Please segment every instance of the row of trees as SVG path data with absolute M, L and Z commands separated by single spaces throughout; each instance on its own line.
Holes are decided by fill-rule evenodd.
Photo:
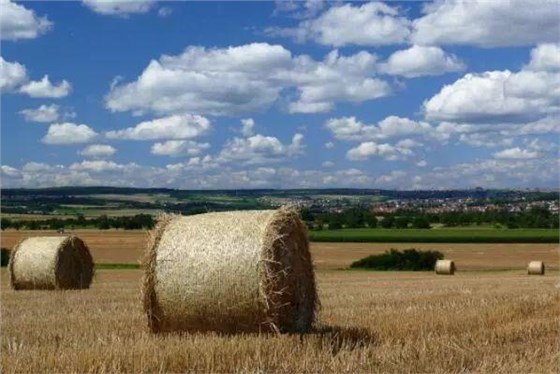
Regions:
M 559 215 L 551 213 L 547 208 L 536 207 L 524 212 L 492 211 L 486 212 L 456 212 L 434 213 L 429 214 L 418 211 L 398 211 L 394 213 L 377 216 L 364 207 L 362 208 L 352 208 L 340 213 L 328 213 L 314 212 L 308 209 L 303 209 L 301 213 L 302 218 L 310 228 L 319 230 L 326 228 L 330 229 L 375 227 L 404 229 L 408 228 L 429 229 L 432 224 L 441 224 L 447 227 L 478 225 L 491 225 L 512 228 L 557 228 L 559 224 Z
M 17 230 L 21 229 L 34 230 L 57 230 L 66 229 L 89 228 L 96 228 L 101 230 L 112 229 L 123 229 L 127 230 L 140 229 L 150 229 L 154 227 L 155 221 L 151 215 L 147 214 L 140 214 L 133 216 L 111 217 L 104 215 L 99 217 L 86 219 L 83 215 L 79 215 L 75 218 L 67 218 L 63 219 L 57 218 L 52 218 L 44 220 L 13 220 L 6 218 L 1 218 L 1 226 L 2 230 L 11 228 Z

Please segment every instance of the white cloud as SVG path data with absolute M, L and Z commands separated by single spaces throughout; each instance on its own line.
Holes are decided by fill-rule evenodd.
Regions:
M 293 157 L 302 153 L 304 147 L 302 143 L 303 139 L 303 135 L 298 133 L 293 136 L 291 144 L 282 144 L 278 138 L 270 136 L 264 136 L 259 134 L 246 138 L 234 138 L 227 141 L 217 158 L 218 162 L 226 163 L 231 162 L 242 162 L 246 164 L 261 164 L 282 161 L 289 157 Z
M 441 0 L 424 6 L 425 15 L 414 21 L 414 31 L 411 39 L 415 44 L 430 45 L 470 45 L 488 48 L 497 47 L 534 45 L 543 42 L 554 42 L 558 40 L 560 21 L 557 1 L 528 1 L 524 0 L 492 1 L 479 0 L 475 1 L 449 0 Z
M 104 15 L 117 16 L 125 17 L 131 14 L 136 14 L 147 13 L 153 6 L 155 2 L 154 0 L 83 0 L 83 3 L 94 12 Z
M 78 153 L 84 157 L 99 158 L 104 158 L 113 156 L 116 152 L 116 150 L 113 146 L 100 144 L 93 144 L 86 147 Z
M 266 109 L 272 105 L 287 91 L 296 89 L 296 96 L 287 98 L 289 111 L 294 112 L 319 112 L 331 110 L 337 101 L 361 102 L 388 95 L 392 91 L 387 83 L 374 77 L 376 66 L 376 56 L 363 51 L 350 56 L 340 56 L 336 50 L 329 53 L 323 61 L 316 61 L 305 55 L 295 57 L 282 46 L 263 43 L 255 43 L 234 47 L 209 49 L 201 47 L 188 47 L 182 54 L 175 56 L 164 55 L 158 60 L 152 60 L 135 82 L 114 85 L 106 98 L 106 106 L 112 111 L 132 111 L 136 113 L 154 112 L 160 114 L 193 113 L 219 115 L 237 115 Z
M 110 131 L 106 133 L 106 137 L 112 139 L 137 140 L 153 140 L 176 139 L 188 139 L 195 138 L 207 133 L 211 127 L 210 121 L 204 117 L 196 115 L 185 114 L 183 115 L 175 115 L 142 122 L 134 127 L 132 127 L 121 130 Z
M 455 55 L 445 53 L 440 47 L 433 47 L 417 46 L 415 45 L 405 50 L 400 50 L 393 53 L 388 59 L 386 63 L 380 65 L 380 69 L 382 72 L 393 75 L 400 75 L 408 78 L 412 78 L 424 76 L 433 76 L 440 75 L 451 72 L 463 71 L 466 67 Z
M 43 143 L 52 145 L 61 144 L 71 144 L 86 143 L 90 142 L 96 138 L 98 134 L 85 124 L 63 123 L 59 124 L 54 124 L 50 125 L 47 134 L 42 139 Z
M 346 155 L 347 159 L 352 160 L 366 160 L 373 156 L 378 156 L 390 161 L 405 159 L 409 156 L 413 155 L 413 152 L 410 148 L 411 143 L 396 145 L 394 146 L 387 143 L 380 144 L 373 142 L 364 142 L 349 150 Z
M 464 133 L 459 136 L 459 142 L 475 147 L 489 147 L 508 146 L 512 144 L 515 138 L 509 137 L 505 137 L 498 132 L 493 132 L 483 131 L 481 132 Z M 474 128 L 473 131 L 475 131 L 478 129 Z
M 395 116 L 389 116 L 375 125 L 370 125 L 359 121 L 354 117 L 348 117 L 334 118 L 330 119 L 326 122 L 325 127 L 330 130 L 336 139 L 358 141 L 384 139 L 394 137 L 416 134 L 422 134 L 430 132 L 432 128 L 427 122 L 419 122 L 408 119 Z
M 295 188 L 350 187 L 416 189 L 443 189 L 483 187 L 494 188 L 557 187 L 559 175 L 559 165 L 557 157 L 525 159 L 492 159 L 452 164 L 445 167 L 413 167 L 408 170 L 395 170 L 382 176 L 354 168 L 320 170 L 310 169 L 298 169 L 287 167 L 261 167 L 251 166 L 246 170 L 235 168 L 236 164 L 228 165 L 217 165 L 211 156 L 204 157 L 194 157 L 183 163 L 167 165 L 163 167 L 144 166 L 133 163 L 123 164 L 107 161 L 85 161 L 68 166 L 37 163 L 29 163 L 20 169 L 5 164 L 1 168 L 3 187 L 25 187 L 32 188 L 52 186 L 101 185 L 140 187 L 166 187 L 192 189 L 227 188 L 231 189 L 248 188 Z
M 505 149 L 501 151 L 494 153 L 494 157 L 501 159 L 530 159 L 538 157 L 538 152 L 526 150 L 527 149 L 522 149 L 518 147 L 513 148 Z
M 328 149 L 330 149 L 334 148 L 335 145 L 334 142 L 328 142 L 324 144 L 324 147 Z
M 100 172 L 109 171 L 113 171 L 120 170 L 128 166 L 128 165 L 119 164 L 112 161 L 100 160 L 95 160 L 91 161 L 87 160 L 79 163 L 73 163 L 67 168 L 71 170 L 86 171 Z
M 398 9 L 379 2 L 372 2 L 361 5 L 346 4 L 333 6 L 314 19 L 302 21 L 296 28 L 288 28 L 284 29 L 274 28 L 267 29 L 267 33 L 274 36 L 285 36 L 292 37 L 301 42 L 308 40 L 312 40 L 320 44 L 338 47 L 350 45 L 357 45 L 374 46 L 404 43 L 409 35 L 410 21 L 400 16 Z
M 199 143 L 194 141 L 180 140 L 170 140 L 168 141 L 155 143 L 151 148 L 151 153 L 155 155 L 164 155 L 173 157 L 186 156 L 194 156 L 199 154 L 210 147 L 210 143 Z
M 531 59 L 527 69 L 535 71 L 547 71 L 556 72 L 560 70 L 560 44 L 547 43 L 539 45 L 531 51 Z
M 329 168 L 333 167 L 335 164 L 334 162 L 330 161 L 326 161 L 322 163 L 322 167 Z
M 160 8 L 159 8 L 157 13 L 159 17 L 165 18 L 169 16 L 173 13 L 173 10 L 169 7 L 162 7 Z
M 0 170 L 2 178 L 0 178 L 0 180 L 4 179 L 5 178 L 16 179 L 20 179 L 21 177 L 21 172 L 17 169 L 13 167 L 6 165 L 0 165 Z
M 67 96 L 71 91 L 71 87 L 70 83 L 65 80 L 61 81 L 58 85 L 51 83 L 47 74 L 39 81 L 32 81 L 27 83 L 20 88 L 20 92 L 24 93 L 34 98 L 59 98 Z
M 247 119 L 243 119 L 241 120 L 242 124 L 242 127 L 241 132 L 243 136 L 248 137 L 252 135 L 253 135 L 253 130 L 255 123 L 253 119 L 249 118 Z
M 560 73 L 552 71 L 556 68 L 556 59 L 548 55 L 554 52 L 554 48 L 539 46 L 532 51 L 532 59 L 527 68 L 515 73 L 508 71 L 491 71 L 478 74 L 468 74 L 451 84 L 443 87 L 439 93 L 423 103 L 425 113 L 427 120 L 438 120 L 458 122 L 485 123 L 492 122 L 524 122 L 529 120 L 542 118 L 552 113 L 558 113 L 560 109 Z M 534 70 L 540 67 L 547 70 Z
M 422 167 L 422 168 L 427 166 L 428 164 L 426 160 L 421 160 L 415 164 L 417 165 L 415 166 L 421 167 Z
M 53 28 L 53 23 L 48 20 L 46 16 L 38 17 L 33 10 L 28 9 L 21 5 L 8 0 L 0 0 L 0 5 L 1 9 L 0 16 L 0 36 L 2 40 L 34 39 L 40 35 L 45 33 Z
M 47 105 L 42 105 L 35 109 L 24 109 L 19 112 L 24 117 L 25 121 L 30 122 L 39 122 L 43 123 L 54 122 L 58 120 L 60 116 L 59 111 L 59 106 L 55 104 Z
M 15 89 L 26 81 L 27 81 L 27 72 L 25 66 L 17 62 L 9 62 L 5 60 L 0 56 L 0 91 L 9 91 Z
M 297 19 L 303 19 L 313 17 L 323 9 L 326 3 L 324 0 L 307 0 L 303 1 L 295 0 L 275 0 L 275 8 L 274 15 L 278 15 L 281 13 L 287 13 L 291 17 Z

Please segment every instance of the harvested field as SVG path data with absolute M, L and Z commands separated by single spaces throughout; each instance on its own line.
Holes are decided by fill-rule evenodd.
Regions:
M 443 252 L 446 258 L 454 259 L 459 273 L 463 270 L 522 269 L 526 271 L 527 264 L 531 261 L 536 260 L 544 261 L 547 268 L 553 270 L 559 268 L 559 244 L 503 243 L 465 244 L 459 243 L 311 243 L 311 248 L 316 268 L 321 269 L 334 269 L 345 268 L 352 262 L 369 255 L 381 253 L 391 248 L 401 249 L 414 248 L 426 250 L 432 249 Z M 96 263 L 137 263 L 142 256 L 145 244 L 146 231 L 86 230 L 66 231 L 78 236 L 86 242 Z M 10 248 L 18 242 L 21 238 L 29 236 L 59 235 L 52 231 L 15 231 L 9 230 L 1 233 L 1 246 Z
M 443 373 L 555 373 L 560 359 L 556 340 L 560 333 L 557 270 L 541 277 L 528 277 L 525 272 L 480 272 L 458 273 L 453 277 L 439 277 L 432 273 L 335 271 L 321 270 L 316 274 L 322 306 L 318 328 L 308 335 L 220 335 L 209 333 L 153 335 L 147 328 L 140 298 L 140 270 L 99 270 L 90 290 L 51 292 L 32 291 L 16 292 L 7 288 L 8 273 L 1 269 L 1 348 L 3 373 L 56 372 L 266 372 L 367 372 L 387 373 L 418 372 Z

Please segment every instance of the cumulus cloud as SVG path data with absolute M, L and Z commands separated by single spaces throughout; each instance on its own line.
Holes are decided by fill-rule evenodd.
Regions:
M 24 93 L 34 98 L 59 98 L 67 96 L 71 91 L 71 87 L 70 83 L 64 80 L 57 84 L 51 83 L 47 74 L 39 81 L 32 81 L 25 84 L 20 88 L 20 92 Z
M 24 118 L 28 122 L 39 122 L 43 123 L 54 122 L 58 120 L 60 116 L 59 111 L 60 107 L 57 104 L 45 105 L 44 104 L 35 109 L 24 109 L 19 112 Z
M 536 46 L 531 52 L 531 59 L 529 64 L 527 70 L 537 71 L 541 71 L 558 72 L 560 69 L 560 44 L 547 43 Z
M 559 111 L 560 107 L 560 73 L 553 71 L 558 68 L 558 60 L 549 55 L 555 48 L 539 46 L 532 53 L 532 59 L 527 68 L 515 73 L 508 70 L 502 71 L 491 71 L 478 74 L 470 73 L 451 84 L 443 87 L 439 93 L 424 102 L 423 108 L 427 119 L 460 122 L 482 123 L 487 122 L 521 122 L 537 119 Z M 540 68 L 547 70 L 534 70 Z
M 84 124 L 64 123 L 59 124 L 55 123 L 55 124 L 50 125 L 46 135 L 42 138 L 42 142 L 49 145 L 70 144 L 88 143 L 95 139 L 98 134 L 88 126 Z
M 379 156 L 386 160 L 392 161 L 405 159 L 415 153 L 410 149 L 420 145 L 422 145 L 410 139 L 406 139 L 397 143 L 395 146 L 387 143 L 379 144 L 375 142 L 364 142 L 349 150 L 346 155 L 347 159 L 352 160 L 366 160 L 374 156 Z
M 0 91 L 8 91 L 12 90 L 16 88 L 27 81 L 27 72 L 25 66 L 17 62 L 9 62 L 5 60 L 0 56 Z
M 283 36 L 292 37 L 300 42 L 311 40 L 320 44 L 338 47 L 350 45 L 357 45 L 374 46 L 404 43 L 410 33 L 410 21 L 400 16 L 398 9 L 379 2 L 372 2 L 361 5 L 346 4 L 333 6 L 315 18 L 302 21 L 296 28 L 267 28 L 267 34 L 274 36 Z
M 227 163 L 232 162 L 241 162 L 247 164 L 261 164 L 284 161 L 286 158 L 295 156 L 301 154 L 304 148 L 303 143 L 303 135 L 298 133 L 294 135 L 290 144 L 283 144 L 278 138 L 259 134 L 246 138 L 235 138 L 228 140 L 216 159 L 219 162 Z
M 454 55 L 445 53 L 440 47 L 435 47 L 417 46 L 415 45 L 407 49 L 396 51 L 390 56 L 386 62 L 380 65 L 380 70 L 387 74 L 403 76 L 407 78 L 412 78 L 424 76 L 433 76 L 440 75 L 451 72 L 458 72 L 463 70 L 467 67 Z
M 105 158 L 113 156 L 116 152 L 116 150 L 113 146 L 101 144 L 93 144 L 86 147 L 78 153 L 84 157 L 93 158 Z
M 538 157 L 538 153 L 534 151 L 530 151 L 525 149 L 521 149 L 520 147 L 515 147 L 513 148 L 505 149 L 501 151 L 494 153 L 494 157 L 501 159 L 530 159 Z
M 33 39 L 47 32 L 53 27 L 53 23 L 45 16 L 40 17 L 36 15 L 34 11 L 26 8 L 23 5 L 15 3 L 9 0 L 0 0 L 0 6 L 2 11 L 0 13 L 0 36 L 2 40 L 9 40 L 13 41 L 21 39 Z
M 392 91 L 386 82 L 375 78 L 376 56 L 363 51 L 350 56 L 340 56 L 337 50 L 329 53 L 323 61 L 316 61 L 306 55 L 294 56 L 282 46 L 263 43 L 254 43 L 235 47 L 219 48 L 188 47 L 182 54 L 175 56 L 164 55 L 158 60 L 152 60 L 135 82 L 114 84 L 106 98 L 106 106 L 112 111 L 132 111 L 136 113 L 152 112 L 162 114 L 190 113 L 220 115 L 235 115 L 267 109 L 279 99 L 284 92 L 296 89 L 296 98 L 286 97 L 290 111 L 311 113 L 329 111 L 337 101 L 361 102 L 388 95 Z
M 210 143 L 201 143 L 193 141 L 183 140 L 170 140 L 168 141 L 155 143 L 151 148 L 151 153 L 155 155 L 162 155 L 174 157 L 185 156 L 194 156 L 199 154 L 210 147 Z
M 243 119 L 241 120 L 242 124 L 242 127 L 241 132 L 243 136 L 248 137 L 252 135 L 253 135 L 253 130 L 255 123 L 253 119 L 249 118 L 247 119 Z
M 376 124 L 366 124 L 358 120 L 354 117 L 344 117 L 328 119 L 324 126 L 332 132 L 333 136 L 337 139 L 344 140 L 352 140 L 356 141 L 385 139 L 393 137 L 427 133 L 432 130 L 431 126 L 425 122 L 419 122 L 408 119 L 395 116 L 390 116 Z
M 411 39 L 415 44 L 428 45 L 470 45 L 487 48 L 498 47 L 533 45 L 543 42 L 554 42 L 558 40 L 558 34 L 560 27 L 560 21 L 557 2 L 544 0 L 538 1 L 513 0 L 507 1 L 483 1 L 441 0 L 424 6 L 424 16 L 414 21 L 414 29 Z M 352 21 L 347 24 L 352 25 Z
M 105 15 L 125 17 L 132 14 L 139 14 L 146 13 L 151 10 L 156 1 L 152 0 L 83 0 L 83 4 L 93 11 L 99 14 Z
M 297 188 L 350 187 L 420 189 L 435 189 L 472 188 L 479 186 L 490 188 L 556 187 L 559 176 L 558 161 L 556 157 L 524 159 L 493 159 L 451 164 L 445 167 L 415 167 L 409 170 L 394 170 L 389 173 L 380 175 L 355 168 L 350 168 L 321 170 L 284 167 L 253 166 L 245 170 L 236 168 L 236 164 L 217 165 L 211 156 L 192 158 L 185 162 L 158 167 L 139 165 L 134 163 L 122 164 L 109 161 L 84 161 L 67 166 L 38 163 L 28 163 L 20 169 L 5 165 L 1 167 L 2 179 L 2 187 L 30 187 L 93 185 L 106 185 L 136 187 L 164 187 L 193 189 L 224 188 L 234 189 L 241 188 Z
M 175 115 L 142 122 L 134 127 L 132 127 L 121 130 L 110 131 L 105 134 L 107 138 L 113 139 L 134 140 L 154 140 L 177 139 L 190 139 L 195 138 L 207 133 L 211 128 L 210 122 L 207 118 L 196 115 L 185 114 L 181 115 Z

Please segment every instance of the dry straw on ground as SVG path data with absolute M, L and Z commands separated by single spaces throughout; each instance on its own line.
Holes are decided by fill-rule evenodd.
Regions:
M 531 261 L 528 265 L 528 266 L 527 270 L 529 275 L 544 275 L 545 273 L 545 266 L 543 262 L 541 261 Z
M 9 265 L 11 285 L 15 290 L 30 289 L 78 289 L 89 288 L 93 276 L 94 268 L 93 260 L 88 248 L 82 240 L 74 236 L 58 236 L 56 237 L 39 237 L 27 238 L 14 247 L 12 251 Z
M 436 274 L 441 275 L 453 275 L 455 271 L 455 265 L 454 261 L 450 260 L 438 260 L 435 266 L 435 270 Z
M 283 208 L 275 211 L 247 211 L 212 213 L 190 216 L 164 215 L 160 220 L 151 237 L 144 262 L 145 272 L 143 284 L 144 307 L 151 331 L 181 331 L 258 332 L 274 331 L 285 332 L 303 332 L 309 329 L 315 317 L 318 301 L 306 229 L 294 209 Z

